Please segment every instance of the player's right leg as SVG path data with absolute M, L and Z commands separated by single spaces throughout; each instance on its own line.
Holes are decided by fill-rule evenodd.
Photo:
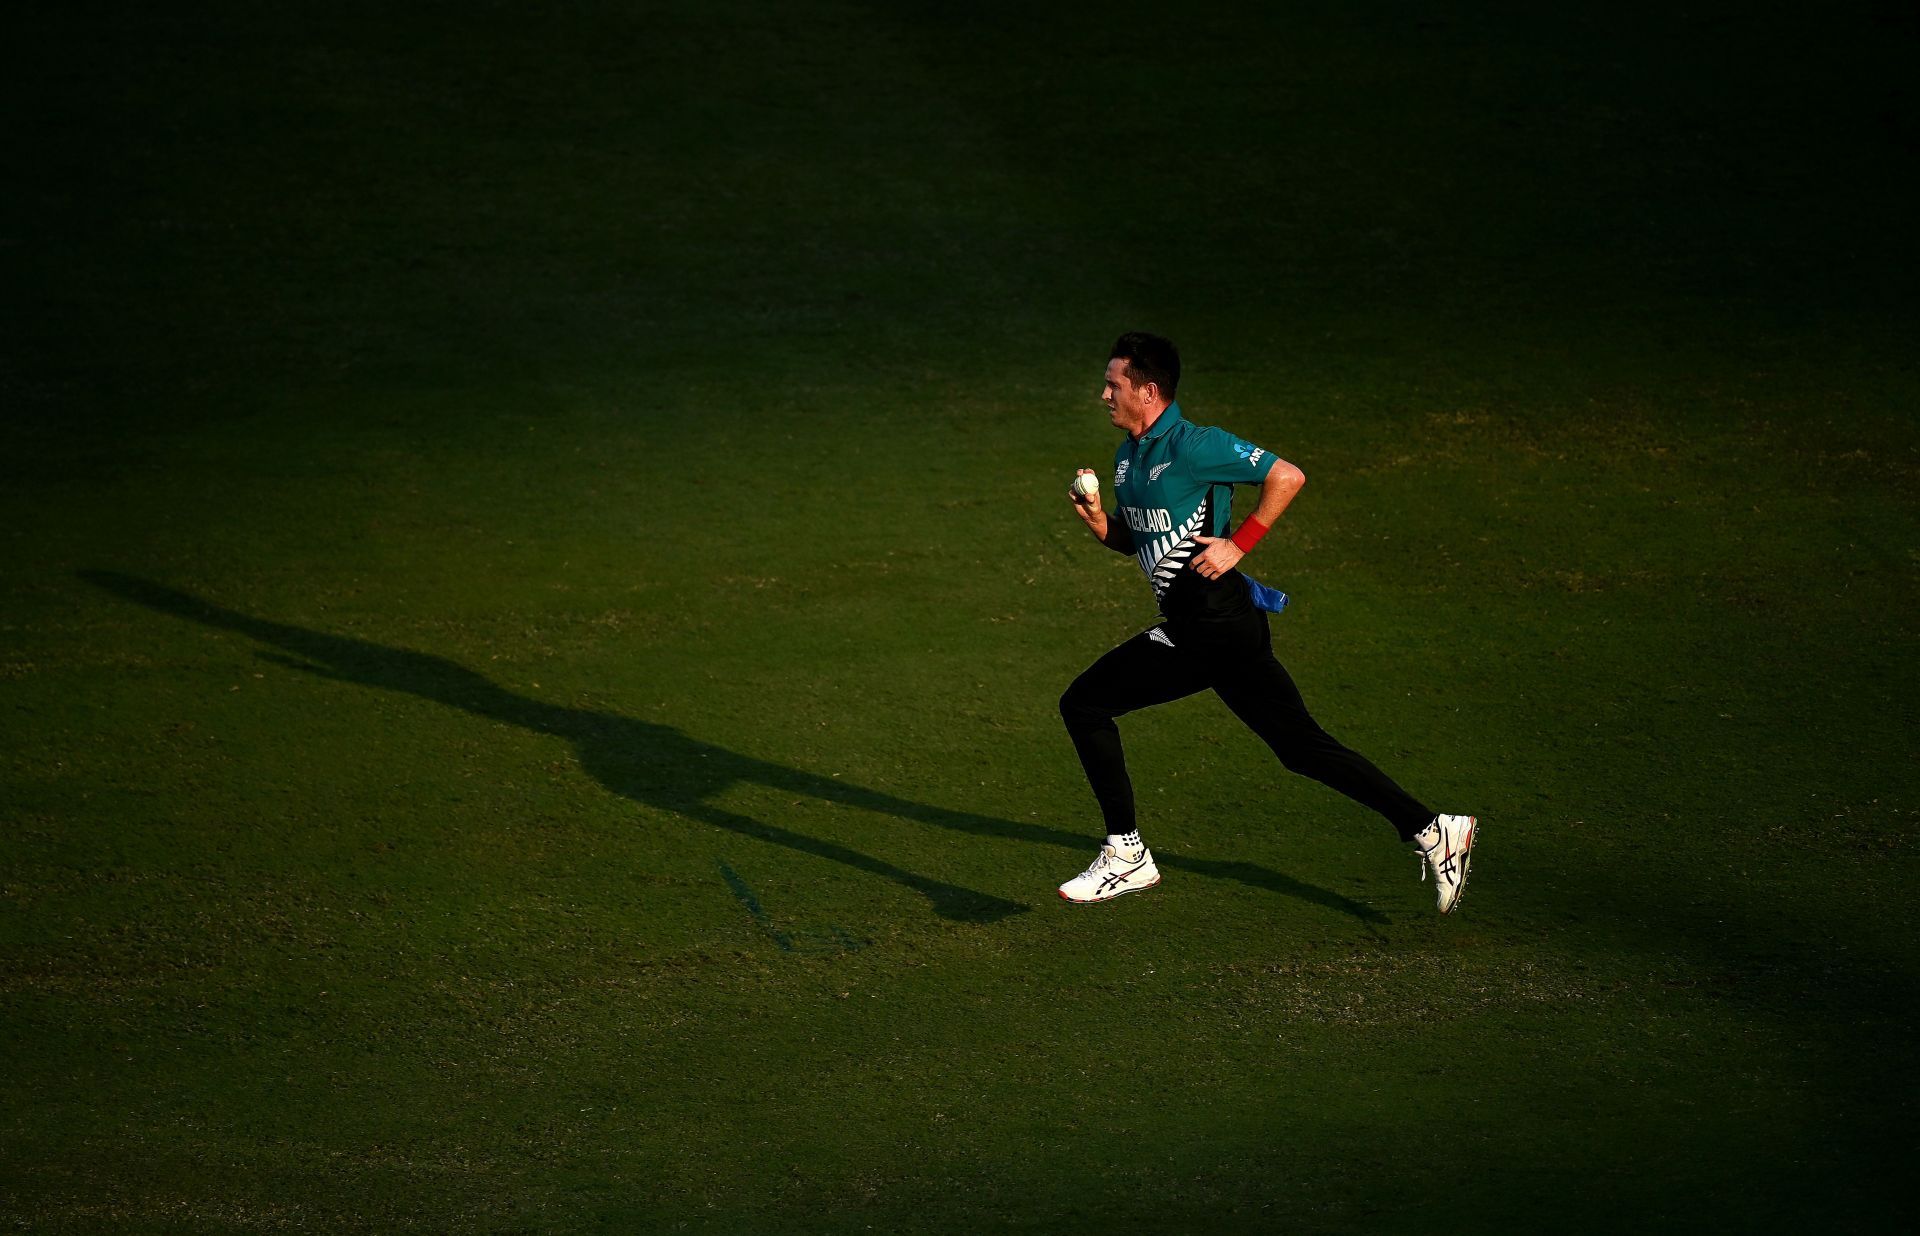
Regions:
M 1115 719 L 1128 712 L 1194 694 L 1208 686 L 1204 669 L 1195 659 L 1179 650 L 1165 628 L 1158 626 L 1136 636 L 1104 655 L 1076 679 L 1060 699 L 1060 711 L 1102 813 L 1107 834 L 1090 868 L 1060 887 L 1061 898 L 1080 904 L 1101 901 L 1158 884 L 1159 873 L 1137 830 L 1134 796 Z
M 1231 659 L 1220 659 L 1213 687 L 1230 709 L 1266 742 L 1289 770 L 1313 778 L 1379 813 L 1420 853 L 1422 879 L 1430 870 L 1436 882 L 1437 907 L 1443 915 L 1456 908 L 1466 883 L 1478 823 L 1472 816 L 1436 815 L 1368 760 L 1329 735 L 1308 712 L 1293 679 L 1273 655 L 1262 616 L 1257 641 L 1251 628 Z
M 1290 771 L 1314 779 L 1382 815 L 1407 842 L 1433 819 L 1433 813 L 1373 763 L 1329 734 L 1309 713 L 1291 676 L 1271 654 L 1249 658 L 1218 683 L 1216 690 L 1231 711 L 1262 739 Z

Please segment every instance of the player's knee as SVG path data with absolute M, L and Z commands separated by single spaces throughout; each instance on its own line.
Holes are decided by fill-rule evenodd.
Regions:
M 1111 719 L 1110 714 L 1093 704 L 1078 681 L 1067 688 L 1060 698 L 1058 707 L 1061 717 L 1070 730 L 1102 723 Z
M 1289 745 L 1285 746 L 1270 744 L 1275 756 L 1288 771 L 1298 774 L 1304 774 L 1311 762 L 1298 747 Z
M 1331 766 L 1338 763 L 1338 753 L 1343 749 L 1323 731 L 1317 730 L 1293 735 L 1282 741 L 1270 741 L 1271 748 L 1285 768 L 1294 773 L 1311 777 L 1316 777 Z

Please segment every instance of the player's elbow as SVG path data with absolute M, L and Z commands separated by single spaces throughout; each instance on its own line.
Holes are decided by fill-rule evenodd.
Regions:
M 1276 463 L 1273 472 L 1282 487 L 1289 492 L 1297 492 L 1303 487 L 1306 479 L 1304 473 L 1295 465 L 1283 461 Z

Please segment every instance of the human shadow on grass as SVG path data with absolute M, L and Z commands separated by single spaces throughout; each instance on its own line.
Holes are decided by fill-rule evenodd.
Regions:
M 570 741 L 586 771 L 609 791 L 633 801 L 891 880 L 923 896 L 940 916 L 957 921 L 993 922 L 1031 907 L 915 873 L 845 846 L 724 809 L 709 801 L 736 784 L 751 784 L 960 832 L 1088 851 L 1092 839 L 1066 830 L 938 807 L 742 754 L 692 738 L 676 728 L 594 709 L 554 705 L 516 694 L 450 659 L 249 616 L 142 578 L 89 569 L 78 574 L 86 582 L 147 608 L 221 630 L 237 632 L 280 651 L 257 653 L 268 661 L 322 677 L 416 696 L 479 716 Z M 1382 914 L 1347 897 L 1251 863 L 1193 858 L 1156 850 L 1160 866 L 1251 885 L 1374 922 L 1386 921 Z

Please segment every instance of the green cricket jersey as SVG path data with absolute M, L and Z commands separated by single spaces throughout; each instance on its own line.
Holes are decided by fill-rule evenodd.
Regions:
M 1247 581 L 1235 570 L 1218 580 L 1209 580 L 1184 569 L 1197 549 L 1194 536 L 1224 537 L 1230 533 L 1232 485 L 1263 482 L 1276 460 L 1272 454 L 1221 429 L 1187 422 L 1174 402 L 1139 439 L 1126 438 L 1116 450 L 1113 482 L 1119 509 L 1114 513 L 1131 533 L 1135 557 L 1153 589 L 1162 613 L 1170 619 L 1238 616 L 1249 609 Z

